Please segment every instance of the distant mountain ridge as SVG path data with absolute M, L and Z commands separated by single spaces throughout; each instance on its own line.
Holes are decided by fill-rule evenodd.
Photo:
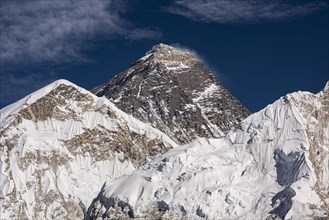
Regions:
M 197 57 L 188 51 L 179 49 L 165 44 L 160 44 L 155 46 L 143 57 L 135 62 L 131 67 L 108 82 L 92 90 L 92 92 L 98 96 L 105 96 L 114 103 L 122 110 L 145 122 L 149 123 L 156 128 L 162 131 L 178 143 L 183 144 L 187 143 L 198 137 L 217 138 L 222 136 L 229 130 L 235 126 L 250 113 L 241 103 L 228 92 L 216 78 Z

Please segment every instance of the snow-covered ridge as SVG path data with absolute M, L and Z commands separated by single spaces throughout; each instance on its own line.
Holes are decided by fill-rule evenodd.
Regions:
M 129 172 L 149 160 L 158 153 L 162 153 L 173 147 L 178 146 L 167 135 L 121 111 L 106 98 L 95 96 L 89 92 L 65 80 L 59 80 L 35 92 L 16 103 L 1 110 L 0 149 L 0 215 L 4 218 L 13 219 L 22 217 L 30 219 L 51 219 L 58 218 L 81 219 L 92 200 L 96 197 L 105 181 Z
M 0 130 L 1 130 L 8 126 L 13 120 L 16 114 L 21 110 L 27 107 L 35 102 L 39 99 L 45 96 L 50 92 L 57 88 L 60 85 L 65 85 L 74 87 L 77 90 L 82 93 L 92 97 L 95 103 L 95 105 L 99 105 L 99 107 L 104 104 L 110 108 L 125 120 L 130 121 L 136 131 L 144 130 L 147 134 L 154 138 L 158 136 L 162 138 L 174 146 L 178 145 L 174 142 L 166 135 L 160 131 L 129 115 L 124 112 L 116 107 L 113 103 L 104 97 L 98 97 L 87 90 L 81 87 L 80 87 L 69 81 L 64 79 L 60 79 L 55 81 L 44 87 L 36 91 L 14 103 L 1 109 L 0 112 L 1 117 L 0 118 Z
M 0 110 L 0 130 L 4 128 L 9 125 L 16 113 L 25 108 L 50 92 L 55 89 L 60 85 L 62 84 L 72 86 L 82 93 L 90 93 L 90 92 L 64 79 L 60 79 L 53 82 L 36 91 L 17 101 L 1 109 Z
M 116 216 L 131 216 L 143 218 L 160 218 L 169 219 L 176 218 L 199 219 L 207 218 L 212 219 L 265 219 L 269 217 L 300 219 L 329 218 L 329 212 L 329 171 L 329 93 L 328 88 L 319 93 L 299 92 L 286 95 L 267 107 L 243 120 L 240 127 L 230 132 L 222 139 L 198 139 L 191 143 L 171 150 L 163 155 L 157 157 L 142 168 L 135 171 L 129 175 L 125 175 L 113 181 L 107 182 L 98 198 L 93 205 L 94 210 L 88 215 L 105 217 Z

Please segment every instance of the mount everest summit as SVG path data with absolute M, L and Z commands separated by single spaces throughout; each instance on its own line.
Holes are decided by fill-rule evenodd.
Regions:
M 90 92 L 65 80 L 59 80 L 0 110 L 0 219 L 124 219 L 128 218 L 145 219 L 329 219 L 329 83 L 317 94 L 298 92 L 287 95 L 253 115 L 235 98 L 231 95 L 193 53 L 161 44 L 155 46 L 127 70 Z
M 98 96 L 105 96 L 110 100 L 119 108 L 129 114 L 139 119 L 152 125 L 165 133 L 175 141 L 180 144 L 188 143 L 198 137 L 217 138 L 222 136 L 229 130 L 250 114 L 248 110 L 235 98 L 226 90 L 216 78 L 193 53 L 175 48 L 164 44 L 160 44 L 153 47 L 145 56 L 138 60 L 127 70 L 108 82 L 92 90 Z

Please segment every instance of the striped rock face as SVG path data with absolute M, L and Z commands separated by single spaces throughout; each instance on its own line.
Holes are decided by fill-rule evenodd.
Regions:
M 228 92 L 216 78 L 196 56 L 191 52 L 182 50 L 163 44 L 159 44 L 151 49 L 145 56 L 138 60 L 127 70 L 108 82 L 92 90 L 92 92 L 98 96 L 105 96 L 115 104 L 120 109 L 149 124 L 165 133 L 177 143 L 182 144 L 188 143 L 198 137 L 217 138 L 222 137 L 227 131 L 236 126 L 242 120 L 250 114 L 248 110 L 235 98 Z

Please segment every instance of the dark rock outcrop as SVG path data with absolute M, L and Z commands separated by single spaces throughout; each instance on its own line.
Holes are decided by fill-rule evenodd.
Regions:
M 138 60 L 127 70 L 108 82 L 92 90 L 92 92 L 98 96 L 105 96 L 113 102 L 122 110 L 145 122 L 147 122 L 165 133 L 178 143 L 183 144 L 188 142 L 198 137 L 216 138 L 220 137 L 227 131 L 238 124 L 241 120 L 247 117 L 250 113 L 239 101 L 230 94 L 198 58 L 188 51 L 183 51 L 167 45 L 159 44 L 151 49 L 144 57 Z

